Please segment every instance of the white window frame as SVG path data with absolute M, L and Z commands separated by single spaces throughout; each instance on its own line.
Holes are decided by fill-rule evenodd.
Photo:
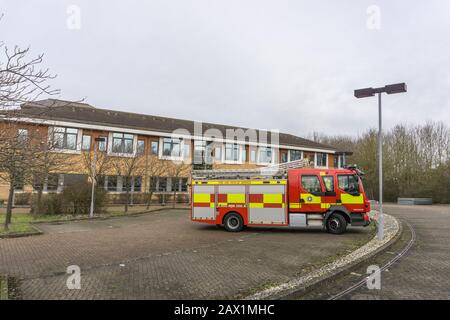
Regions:
M 160 137 L 159 142 L 159 148 L 158 153 L 159 159 L 166 160 L 179 161 L 183 161 L 184 159 L 184 151 L 185 139 L 176 137 L 169 137 L 165 136 L 167 137 Z M 163 145 L 164 139 L 164 138 L 175 139 L 179 139 L 181 140 L 180 145 L 180 156 L 169 156 L 163 155 L 164 143 Z
M 324 166 L 319 166 L 317 165 L 317 161 L 318 157 L 317 156 L 318 152 L 315 152 L 314 155 L 314 167 L 316 168 L 320 168 L 327 169 L 329 164 L 328 162 L 329 160 L 328 153 L 320 152 L 319 153 L 327 155 L 326 156 L 326 165 Z
M 257 156 L 256 154 L 257 160 L 257 164 L 262 165 L 269 165 L 276 164 L 275 161 L 275 153 L 276 153 L 274 148 L 273 147 L 265 146 L 259 146 L 257 149 Z M 271 158 L 271 162 L 265 162 L 261 161 L 260 157 L 261 149 L 264 149 L 262 148 L 267 149 L 271 149 L 271 154 L 272 152 Z
M 221 162 L 225 164 L 243 164 L 242 160 L 242 156 L 243 148 L 246 146 L 238 143 L 225 143 L 224 143 L 222 147 L 222 160 Z M 226 160 L 226 146 L 227 144 L 230 145 L 237 145 L 239 148 L 239 152 L 238 159 L 237 161 L 233 160 Z
M 54 128 L 56 127 L 60 127 L 76 129 L 77 131 L 77 138 L 76 149 L 64 149 L 54 148 L 52 147 L 52 152 L 64 153 L 71 154 L 81 154 L 82 139 L 83 133 L 83 129 L 67 126 L 49 126 L 48 129 L 48 143 L 52 146 L 53 142 L 53 136 Z
M 137 142 L 138 138 L 137 135 L 133 134 L 133 152 L 131 153 L 116 153 L 112 152 L 113 137 L 113 133 L 121 133 L 128 134 L 130 133 L 120 132 L 115 131 L 113 132 L 109 132 L 108 137 L 107 154 L 109 155 L 123 157 L 134 157 L 136 156 L 137 148 Z

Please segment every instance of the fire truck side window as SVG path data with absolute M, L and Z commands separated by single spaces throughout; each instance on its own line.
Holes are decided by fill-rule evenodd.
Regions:
M 358 176 L 354 175 L 338 175 L 338 184 L 340 189 L 346 192 L 359 192 Z
M 333 192 L 334 190 L 334 181 L 333 176 L 324 176 L 322 177 L 326 190 L 326 192 Z
M 302 175 L 301 180 L 303 189 L 309 192 L 322 192 L 320 183 L 318 177 L 314 175 L 309 176 L 307 175 L 303 176 Z

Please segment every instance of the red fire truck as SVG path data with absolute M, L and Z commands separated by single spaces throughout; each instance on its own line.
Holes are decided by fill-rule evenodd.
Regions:
M 191 192 L 191 217 L 192 221 L 219 225 L 223 225 L 227 231 L 236 232 L 240 231 L 246 226 L 275 226 L 298 227 L 319 226 L 334 234 L 340 234 L 346 231 L 347 225 L 358 226 L 366 226 L 370 223 L 368 213 L 370 209 L 370 204 L 365 194 L 361 180 L 362 172 L 355 167 L 349 167 L 345 169 L 328 169 L 306 168 L 304 159 L 273 167 L 267 167 L 262 169 L 242 170 L 203 170 L 195 172 L 193 176 Z

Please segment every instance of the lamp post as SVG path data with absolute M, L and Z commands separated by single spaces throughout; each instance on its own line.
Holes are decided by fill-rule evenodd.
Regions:
M 100 142 L 104 142 L 105 138 L 98 137 L 93 141 L 95 141 L 94 146 L 94 153 L 92 165 L 91 171 L 92 169 L 92 177 L 91 175 L 92 183 L 91 196 L 90 213 L 89 215 L 91 219 L 92 218 L 94 214 L 94 200 L 95 194 L 96 174 L 96 163 L 97 159 L 98 143 Z
M 384 92 L 388 94 L 402 93 L 407 91 L 406 83 L 396 83 L 398 84 L 385 85 L 387 86 L 376 88 L 367 88 L 355 90 L 354 94 L 356 98 L 360 98 L 371 97 L 378 93 L 378 117 L 379 115 L 378 124 L 379 125 L 378 132 L 378 156 L 379 178 L 379 210 L 378 225 L 377 236 L 378 240 L 382 240 L 384 236 L 384 221 L 382 204 L 383 202 L 383 182 L 382 159 L 382 111 L 381 94 Z

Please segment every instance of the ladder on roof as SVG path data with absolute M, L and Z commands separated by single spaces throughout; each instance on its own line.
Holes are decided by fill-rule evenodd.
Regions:
M 192 178 L 195 179 L 256 179 L 279 178 L 286 178 L 288 169 L 310 167 L 310 162 L 306 159 L 301 159 L 297 160 L 259 168 L 251 169 L 223 169 L 201 170 L 192 170 Z

